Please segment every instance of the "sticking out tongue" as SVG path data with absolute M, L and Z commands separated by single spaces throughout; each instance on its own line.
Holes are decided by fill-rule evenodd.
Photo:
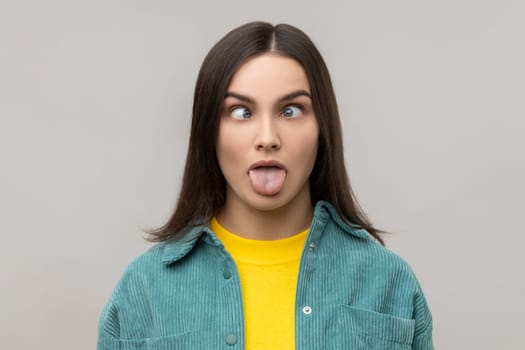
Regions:
M 284 183 L 286 176 L 285 170 L 277 167 L 258 167 L 249 171 L 249 176 L 252 186 L 256 192 L 262 195 L 273 195 L 278 193 L 281 189 Z

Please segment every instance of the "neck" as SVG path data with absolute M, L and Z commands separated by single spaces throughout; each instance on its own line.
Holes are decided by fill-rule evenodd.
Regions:
M 228 195 L 225 205 L 220 211 L 217 216 L 219 223 L 227 230 L 235 234 L 245 238 L 261 240 L 275 240 L 290 237 L 303 231 L 309 227 L 311 223 L 314 209 L 311 203 L 309 191 L 305 193 L 301 194 L 283 206 L 270 210 L 261 210 L 248 205 L 240 200 L 228 200 Z

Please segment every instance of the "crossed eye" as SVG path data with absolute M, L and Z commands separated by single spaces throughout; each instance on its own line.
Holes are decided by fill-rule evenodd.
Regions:
M 233 108 L 232 109 L 230 115 L 233 119 L 242 120 L 249 119 L 252 115 L 251 111 L 247 107 L 238 106 Z M 289 105 L 284 108 L 282 112 L 282 116 L 286 118 L 295 118 L 301 115 L 302 111 L 300 107 L 293 105 Z
M 288 118 L 298 117 L 301 113 L 302 112 L 300 108 L 296 106 L 292 105 L 288 106 L 286 106 L 283 111 L 283 116 L 287 117 Z
M 247 108 L 243 107 L 236 107 L 232 109 L 230 116 L 234 119 L 242 120 L 247 119 L 251 117 L 251 113 Z

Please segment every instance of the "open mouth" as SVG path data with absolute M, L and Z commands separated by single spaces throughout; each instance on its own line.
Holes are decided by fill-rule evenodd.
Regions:
M 284 184 L 286 178 L 287 172 L 284 166 L 277 162 L 273 161 L 263 161 L 252 164 L 248 172 L 252 188 L 259 194 L 267 196 L 275 195 L 280 192 Z

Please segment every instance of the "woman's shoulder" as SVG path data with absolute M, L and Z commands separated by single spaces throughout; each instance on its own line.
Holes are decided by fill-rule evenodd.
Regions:
M 142 253 L 131 260 L 128 264 L 124 272 L 124 275 L 132 275 L 137 273 L 152 272 L 155 270 L 159 270 L 182 258 L 190 252 L 194 248 L 205 229 L 205 226 L 189 226 L 184 230 L 187 232 L 182 232 L 173 238 L 165 241 L 158 242 L 154 244 Z
M 137 286 L 147 284 L 147 279 L 158 273 L 162 266 L 162 258 L 166 243 L 156 243 L 140 254 L 131 259 L 125 266 L 115 289 L 114 294 L 118 295 L 122 290 L 131 287 L 136 288 Z
M 343 264 L 350 264 L 354 266 L 361 266 L 364 270 L 372 273 L 391 274 L 391 273 L 402 274 L 409 278 L 415 278 L 413 270 L 409 262 L 403 257 L 389 248 L 381 244 L 377 241 L 364 230 L 361 231 L 363 235 L 368 235 L 368 238 L 359 238 L 346 232 L 332 232 L 331 235 L 334 236 L 339 235 L 340 239 L 334 238 L 334 242 L 333 248 L 339 255 Z
M 320 243 L 327 248 L 325 252 L 337 260 L 338 264 L 349 267 L 353 270 L 359 269 L 360 271 L 375 275 L 396 275 L 403 276 L 402 280 L 410 280 L 417 284 L 414 272 L 410 264 L 401 256 L 387 247 L 381 244 L 364 229 L 360 227 L 342 219 L 330 204 L 325 203 L 326 223 L 319 237 Z

